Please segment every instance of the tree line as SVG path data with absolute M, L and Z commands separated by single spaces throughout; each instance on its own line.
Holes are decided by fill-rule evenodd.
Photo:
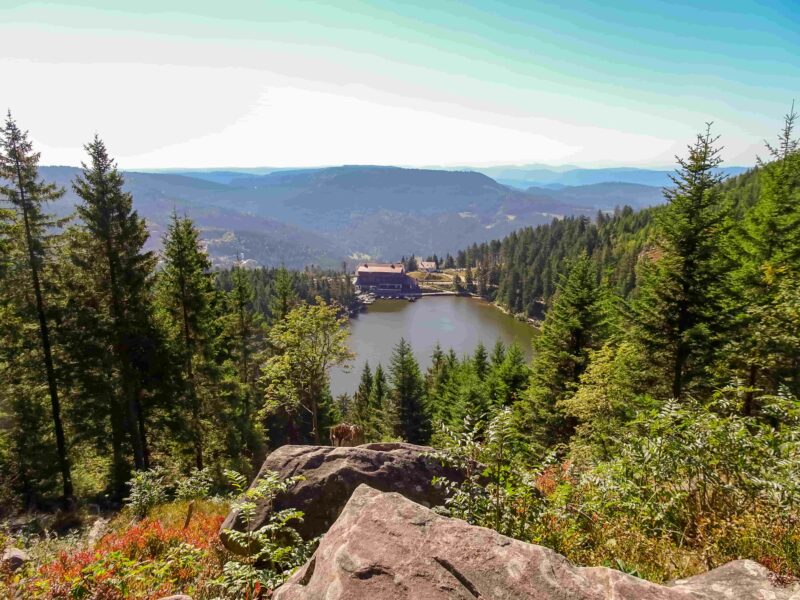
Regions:
M 221 479 L 224 467 L 249 472 L 264 454 L 271 420 L 264 410 L 262 368 L 269 358 L 292 350 L 283 346 L 278 325 L 306 302 L 314 303 L 313 314 L 298 314 L 291 324 L 313 321 L 318 340 L 339 330 L 341 313 L 354 295 L 348 275 L 312 269 L 296 274 L 283 269 L 246 270 L 241 263 L 223 272 L 213 271 L 198 231 L 189 217 L 173 214 L 159 255 L 145 248 L 149 233 L 104 142 L 97 136 L 85 146 L 86 161 L 72 185 L 80 200 L 72 217 L 58 221 L 47 214 L 47 202 L 60 198 L 65 191 L 39 178 L 38 157 L 27 135 L 8 114 L 0 133 L 0 280 L 0 478 L 3 507 L 38 504 L 59 497 L 69 504 L 75 496 L 117 500 L 124 496 L 132 473 L 160 465 L 177 471 L 210 470 Z M 304 431 L 295 441 L 308 440 Z

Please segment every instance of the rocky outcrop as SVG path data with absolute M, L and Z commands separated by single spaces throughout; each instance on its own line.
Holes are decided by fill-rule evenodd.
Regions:
M 310 539 L 326 532 L 337 518 L 353 492 L 360 484 L 366 484 L 377 490 L 397 493 L 426 506 L 441 504 L 444 499 L 442 491 L 430 484 L 433 476 L 443 476 L 460 481 L 461 476 L 457 471 L 444 467 L 426 455 L 430 448 L 403 443 L 377 443 L 351 447 L 344 447 L 288 445 L 275 450 L 266 459 L 257 478 L 270 471 L 276 472 L 283 478 L 300 475 L 304 478 L 287 493 L 279 496 L 272 507 L 264 503 L 259 505 L 250 529 L 257 529 L 264 525 L 271 511 L 296 509 L 304 511 L 304 520 L 295 527 L 305 539 Z M 221 526 L 222 542 L 235 553 L 240 549 L 224 534 L 225 529 L 244 529 L 235 512 L 231 512 Z
M 312 559 L 275 592 L 274 600 L 453 600 L 724 600 L 800 600 L 800 592 L 773 586 L 765 568 L 751 561 L 735 561 L 703 575 L 676 582 L 669 586 L 656 585 L 612 569 L 575 567 L 562 556 L 548 549 L 508 538 L 488 529 L 472 526 L 462 521 L 443 517 L 397 493 L 384 493 L 363 485 L 355 491 L 336 522 L 324 537 Z
M 10 547 L 5 549 L 0 562 L 3 568 L 11 572 L 15 572 L 22 568 L 30 559 L 27 553 L 22 550 L 17 548 Z

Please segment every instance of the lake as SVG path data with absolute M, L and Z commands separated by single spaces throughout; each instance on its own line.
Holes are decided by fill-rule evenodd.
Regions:
M 356 390 L 364 363 L 368 361 L 373 372 L 379 362 L 387 372 L 393 348 L 402 336 L 410 343 L 423 371 L 429 366 L 432 352 L 438 341 L 444 351 L 453 348 L 459 356 L 472 353 L 478 342 L 483 342 L 489 352 L 498 338 L 508 344 L 517 341 L 527 356 L 531 358 L 531 344 L 535 329 L 529 325 L 505 314 L 485 301 L 473 298 L 452 296 L 423 297 L 414 303 L 400 300 L 378 300 L 351 321 L 350 349 L 357 355 L 348 374 L 338 368 L 331 373 L 331 389 L 334 396 L 345 392 L 351 394 Z

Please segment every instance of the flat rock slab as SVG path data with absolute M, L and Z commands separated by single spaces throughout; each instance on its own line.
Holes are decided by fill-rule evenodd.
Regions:
M 736 561 L 702 575 L 662 586 L 607 568 L 579 568 L 549 549 L 508 538 L 488 529 L 472 526 L 463 521 L 444 517 L 396 493 L 385 493 L 362 485 L 355 492 L 337 520 L 324 537 L 312 559 L 275 592 L 274 600 L 577 600 L 800 600 L 800 592 L 773 586 L 767 569 L 751 561 Z
M 397 493 L 426 506 L 434 506 L 444 502 L 444 492 L 430 484 L 434 476 L 444 476 L 455 481 L 461 481 L 462 475 L 456 470 L 444 467 L 426 455 L 432 448 L 403 443 L 376 443 L 352 447 L 288 445 L 277 449 L 268 456 L 262 466 L 256 481 L 265 473 L 274 471 L 282 478 L 302 476 L 303 480 L 286 493 L 279 496 L 272 507 L 264 502 L 258 505 L 255 518 L 247 529 L 254 530 L 264 525 L 272 511 L 295 509 L 304 511 L 304 521 L 294 526 L 305 540 L 324 534 L 337 518 L 352 494 L 359 485 L 366 484 L 377 490 Z M 238 552 L 238 548 L 224 533 L 225 529 L 246 530 L 233 510 L 221 525 L 221 540 L 231 551 Z

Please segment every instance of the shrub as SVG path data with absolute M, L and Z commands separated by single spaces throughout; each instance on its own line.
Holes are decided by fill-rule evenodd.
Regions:
M 557 463 L 555 451 L 537 466 L 524 468 L 507 449 L 514 434 L 501 420 L 484 428 L 480 422 L 466 422 L 463 432 L 447 431 L 444 448 L 433 454 L 444 462 L 463 470 L 465 483 L 435 480 L 446 488 L 449 496 L 441 511 L 514 537 L 551 548 L 578 564 L 610 566 L 657 582 L 693 575 L 738 558 L 756 559 L 784 578 L 800 576 L 800 447 L 796 402 L 788 398 L 761 399 L 764 419 L 740 416 L 737 409 L 741 402 L 729 391 L 722 391 L 706 404 L 687 400 L 666 403 L 660 409 L 643 411 L 619 433 L 615 457 L 592 461 L 581 460 L 579 467 L 566 458 Z
M 532 482 L 536 471 L 529 467 L 525 470 L 519 462 L 517 453 L 519 442 L 512 426 L 512 417 L 509 408 L 500 412 L 487 424 L 470 416 L 466 417 L 461 432 L 442 425 L 440 434 L 443 441 L 443 448 L 429 455 L 443 464 L 459 470 L 463 475 L 463 481 L 457 482 L 441 477 L 434 478 L 433 484 L 443 488 L 447 498 L 444 505 L 437 508 L 438 512 L 450 516 L 463 519 L 472 524 L 493 528 L 504 534 L 526 540 L 533 516 L 540 508 L 539 494 Z
M 189 593 L 198 598 L 211 597 L 221 570 L 224 552 L 218 541 L 218 531 L 227 509 L 226 505 L 201 502 L 195 506 L 194 519 L 184 527 L 184 518 L 187 507 L 186 502 L 167 506 L 170 511 L 159 510 L 164 514 L 159 518 L 145 518 L 133 524 L 122 516 L 118 517 L 114 530 L 99 540 L 94 548 L 63 550 L 54 559 L 40 566 L 36 572 L 23 583 L 24 597 L 35 599 L 81 599 L 113 600 L 125 598 L 153 599 L 177 593 Z
M 125 500 L 132 513 L 138 518 L 144 518 L 152 508 L 167 501 L 165 478 L 163 470 L 159 469 L 153 469 L 145 471 L 138 471 L 134 473 L 133 477 L 129 483 L 130 491 L 130 495 Z
M 309 559 L 317 542 L 316 538 L 306 543 L 289 523 L 302 520 L 302 511 L 286 510 L 271 514 L 266 525 L 251 531 L 258 502 L 271 503 L 277 494 L 286 491 L 302 478 L 296 477 L 280 479 L 277 474 L 271 472 L 261 475 L 248 490 L 245 476 L 232 471 L 225 471 L 231 484 L 238 493 L 238 498 L 233 502 L 233 507 L 246 531 L 225 530 L 226 535 L 244 550 L 244 558 L 227 561 L 225 565 L 219 583 L 224 595 L 234 598 L 259 598 L 268 591 L 278 586 L 297 568 Z
M 178 480 L 176 484 L 175 494 L 175 498 L 179 500 L 188 500 L 208 497 L 211 491 L 213 482 L 211 472 L 208 468 L 200 470 L 193 468 L 189 475 Z

